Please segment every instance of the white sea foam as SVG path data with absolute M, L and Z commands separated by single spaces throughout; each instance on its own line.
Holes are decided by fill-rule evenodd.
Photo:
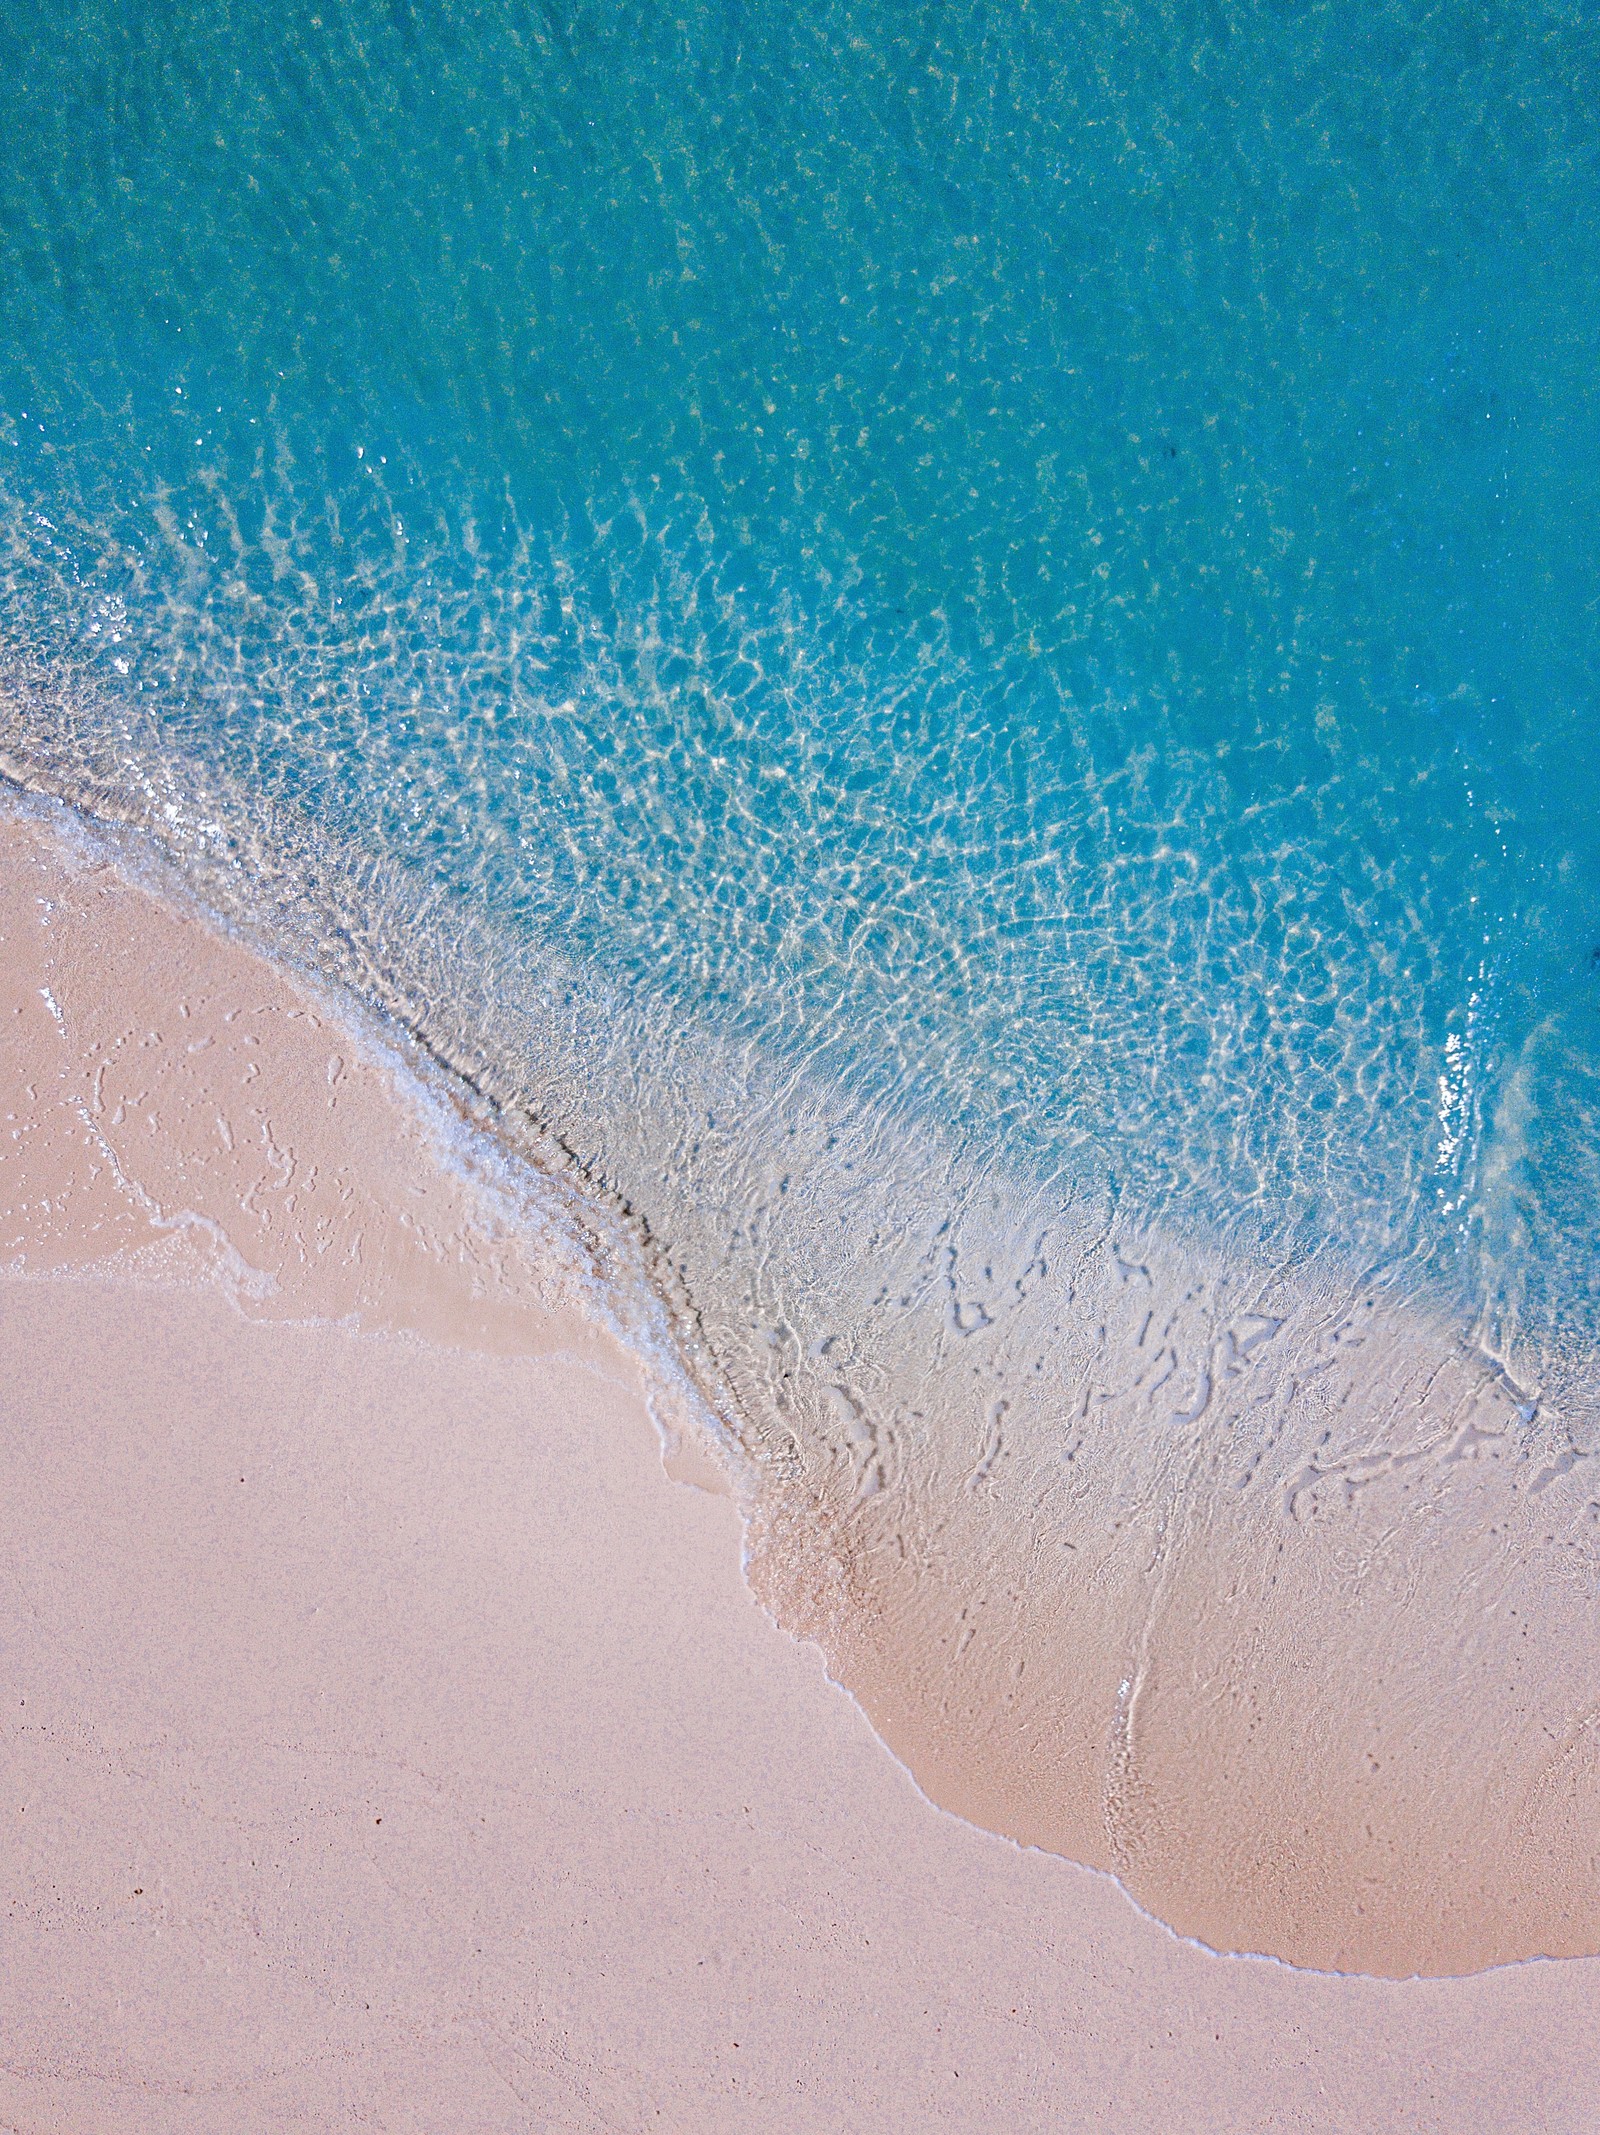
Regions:
M 904 1105 L 865 1106 L 750 1043 L 696 1031 L 576 965 L 468 922 L 388 867 L 175 762 L 131 782 L 115 749 L 72 770 L 19 747 L 13 720 L 4 768 L 121 824 L 125 859 L 178 873 L 210 911 L 339 995 L 408 1073 L 441 1141 L 517 1221 L 537 1227 L 647 1364 L 664 1433 L 701 1430 L 727 1463 L 747 1519 L 749 1575 L 782 1622 L 815 1638 L 933 1798 L 995 1828 L 1114 1870 L 1149 1909 L 1200 1939 L 1340 1969 L 1459 1970 L 1523 1955 L 1600 1948 L 1600 1882 L 1584 1849 L 1600 1791 L 1584 1715 L 1600 1704 L 1599 1446 L 1578 1376 L 1560 1385 L 1462 1335 L 1401 1265 L 1362 1269 L 1329 1248 L 1266 1258 L 1242 1244 L 1151 1228 L 1114 1193 L 1013 1175 L 1001 1146 L 975 1157 Z M 1526 1685 L 1530 1638 L 1537 1648 L 1537 1719 Z

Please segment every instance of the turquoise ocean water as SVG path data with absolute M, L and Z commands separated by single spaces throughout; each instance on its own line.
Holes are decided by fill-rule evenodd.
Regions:
M 904 1393 L 912 1296 L 935 1296 L 948 1355 L 1054 1279 L 1048 1235 L 1177 1240 L 1199 1267 L 1303 1267 L 1411 1306 L 1560 1421 L 1558 1461 L 1591 1445 L 1600 1255 L 1600 616 L 1592 551 L 1600 515 L 1600 38 L 1578 6 L 1433 4 L 702 5 L 95 5 L 46 0 L 0 30 L 0 736 L 12 774 L 141 822 L 183 863 L 233 865 L 239 905 L 264 881 L 301 947 L 403 1011 L 441 1053 L 538 1115 L 647 1225 L 709 1360 L 776 1475 L 835 1421 L 855 1496 L 914 1481 L 938 1390 Z M 1014 1396 L 961 1386 L 981 1447 Z M 1046 1360 L 1072 1285 L 1028 1339 Z

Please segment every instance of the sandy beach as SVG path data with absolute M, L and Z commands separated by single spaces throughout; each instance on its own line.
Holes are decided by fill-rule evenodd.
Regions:
M 1600 1960 L 1528 1963 L 1461 1979 L 1385 1982 L 1212 1956 L 1141 1914 L 1113 1880 L 991 1836 L 929 1805 L 808 1647 L 777 1630 L 742 1582 L 739 1515 L 707 1463 L 664 1465 L 643 1363 L 602 1323 L 580 1211 L 536 1221 L 479 1178 L 402 1073 L 281 971 L 173 904 L 44 810 L 0 818 L 0 1413 L 6 1840 L 0 1978 L 0 2125 L 32 2135 L 239 2135 L 251 2130 L 525 2131 L 919 2129 L 1571 2131 L 1597 2126 L 1590 2034 L 1600 2002 Z

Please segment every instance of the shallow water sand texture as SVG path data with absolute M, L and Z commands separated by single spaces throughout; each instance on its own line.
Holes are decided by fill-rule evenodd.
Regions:
M 408 1025 L 508 1112 L 532 1106 L 578 1159 L 568 1212 L 629 1213 L 727 1434 L 763 1593 L 820 1638 L 916 1771 L 975 1814 L 1117 1868 L 1148 1904 L 1217 1941 L 1402 1970 L 1588 1941 L 1594 1499 L 1600 1183 L 1600 840 L 1592 293 L 1600 283 L 1600 98 L 1588 25 L 1568 0 L 1138 9 L 1083 0 L 914 12 L 873 0 L 447 6 L 51 2 L 0 24 L 0 716 L 6 762 L 148 828 L 218 907 Z M 265 1150 L 259 1192 L 166 1250 L 233 1253 L 262 1310 L 328 1255 L 329 1180 L 290 1188 Z M 452 1212 L 397 1232 L 406 1294 L 422 1300 L 463 1234 Z M 212 1149 L 206 1061 L 182 1055 L 169 1086 Z M 64 1159 L 111 1135 L 87 1084 L 60 1122 Z M 250 1253 L 299 1196 L 282 1278 Z M 498 1319 L 508 1237 L 466 1302 Z M 197 1165 L 140 1185 L 185 1210 Z M 366 1155 L 339 1189 L 383 1199 Z
M 849 1462 L 835 1417 L 806 1439 L 814 1481 L 770 1492 L 755 1516 L 754 1578 L 783 1621 L 810 1629 L 932 1797 L 993 1828 L 1114 1870 L 1143 1905 L 1214 1948 L 1266 1950 L 1302 1965 L 1389 1973 L 1460 1972 L 1521 1956 L 1589 1951 L 1600 1935 L 1600 1667 L 1596 1645 L 1595 1471 L 1564 1425 L 1489 1359 L 1370 1288 L 1296 1270 L 1259 1271 L 1128 1235 L 1049 1245 L 1050 1271 L 1023 1251 L 981 1292 L 931 1282 L 877 1385 L 838 1384 L 860 1418 L 894 1422 Z M 987 1299 L 981 1337 L 952 1331 Z
M 983 1309 L 939 1265 L 906 1329 L 895 1407 L 849 1378 L 841 1346 L 810 1357 L 811 1393 L 831 1396 L 831 1418 L 790 1474 L 754 1464 L 752 1575 L 785 1623 L 810 1631 L 933 1798 L 993 1828 L 1112 1869 L 1151 1911 L 1220 1948 L 1254 1948 L 1333 1969 L 1457 1972 L 1523 1955 L 1583 1952 L 1596 1944 L 1593 1590 L 1579 1546 L 1592 1513 L 1584 1464 L 1494 1367 L 1372 1302 L 1186 1266 L 1178 1295 L 1153 1251 L 1121 1239 L 1062 1267 L 997 1268 Z M 492 1346 L 527 1346 L 530 1289 L 566 1312 L 594 1280 L 597 1249 L 576 1200 L 534 1242 L 434 1162 L 421 1189 L 401 1159 L 419 1131 L 292 987 L 102 867 L 69 867 L 37 826 L 10 825 L 5 884 L 11 1031 L 29 1065 L 8 1157 L 8 1248 L 36 1267 L 110 1254 L 214 1264 L 253 1314 L 358 1313 L 370 1324 L 416 1324 Z M 933 1317 L 959 1330 L 924 1358 L 926 1406 L 948 1413 L 972 1338 L 1004 1394 L 968 1403 L 976 1433 L 921 1438 L 914 1346 Z M 262 1040 L 298 1045 L 297 1028 L 314 1037 L 318 1073 L 252 1102 Z M 1051 1390 L 1082 1368 L 1087 1397 L 1067 1420 L 1016 1367 L 1051 1332 Z M 184 982 L 146 1029 L 128 1015 L 127 988 L 151 959 Z M 778 1345 L 787 1414 L 803 1444 L 808 1386 Z M 307 1165 L 301 1145 L 335 1122 L 338 1154 Z M 1021 1310 L 1033 1294 L 1052 1302 L 1054 1327 Z
M 1588 2135 L 1598 1964 L 1518 1966 L 1471 1980 L 1385 1984 L 1210 1957 L 1139 1916 L 1109 1881 L 995 1840 L 929 1808 L 808 1653 L 775 1633 L 740 1592 L 732 1506 L 665 1483 L 629 1356 L 575 1306 L 569 1230 L 515 1259 L 497 1205 L 440 1162 L 437 1126 L 326 1009 L 85 853 L 6 826 L 5 1087 L 39 1131 L 0 1142 L 9 1260 L 46 1272 L 0 1277 L 0 1454 L 12 1524 L 5 1564 L 6 1796 L 0 2103 L 25 2135 L 252 2135 L 376 2122 L 394 2130 L 763 2130 L 1080 2129 L 1112 2135 L 1323 2135 L 1330 2126 L 1434 2135 Z M 261 1129 L 276 1119 L 320 1182 L 294 1213 Z M 127 1189 L 100 1175 L 84 1112 L 108 1131 Z M 206 1226 L 161 1227 L 182 1205 L 229 1221 L 233 1250 Z M 316 1290 L 367 1328 L 305 1323 Z M 354 1288 L 349 1256 L 314 1253 L 361 1232 L 371 1249 Z M 141 1042 L 188 1022 L 184 1049 Z

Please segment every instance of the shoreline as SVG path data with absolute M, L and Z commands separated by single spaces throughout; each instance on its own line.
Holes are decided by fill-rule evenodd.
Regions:
M 272 1316 L 401 1328 L 479 1348 L 538 1346 L 536 1298 L 553 1314 L 617 1344 L 645 1375 L 665 1457 L 722 1492 L 730 1483 L 703 1440 L 720 1437 L 717 1417 L 685 1367 L 681 1330 L 665 1324 L 665 1303 L 637 1260 L 642 1240 L 553 1131 L 507 1117 L 505 1107 L 410 1025 L 313 970 L 301 954 L 278 954 L 247 915 L 215 911 L 136 822 L 108 824 L 43 790 L 0 777 L 0 857 L 13 894 L 19 860 L 47 875 L 59 868 L 135 913 L 148 966 L 181 969 L 206 1001 L 202 1013 L 230 1023 L 239 1012 L 209 997 L 230 991 L 279 1030 L 274 1063 L 281 1088 L 321 1080 L 283 1033 L 297 1023 L 329 1049 L 327 1119 L 319 1122 L 295 1099 L 293 1125 L 313 1141 L 312 1175 L 333 1142 L 337 1206 L 329 1213 L 327 1180 L 316 1207 L 290 1208 L 287 1232 L 268 1245 L 268 1266 L 253 1266 L 227 1247 L 240 1214 L 213 1151 L 203 1153 L 159 1127 L 176 1213 L 163 1214 L 153 1179 L 122 1184 L 122 1217 L 142 1239 L 131 1258 L 67 1227 L 59 1265 L 133 1272 L 171 1257 L 192 1280 L 204 1262 L 207 1237 L 222 1255 L 210 1272 L 231 1282 L 236 1304 Z M 368 1283 L 350 1280 L 350 1232 L 360 1209 L 393 1241 L 397 1200 L 407 1195 L 443 1203 L 443 1238 L 405 1213 L 396 1228 L 412 1249 Z M 0 1265 L 54 1266 L 53 1224 L 7 1221 L 0 1185 Z M 109 1027 L 125 1007 L 114 985 L 98 988 L 90 1012 Z M 270 1125 L 261 1121 L 267 1172 L 279 1165 Z M 186 1114 L 216 1094 L 181 1093 Z M 441 1249 L 461 1255 L 454 1277 L 445 1274 Z M 189 1267 L 177 1242 L 181 1233 L 200 1257 Z M 191 1008 L 182 1001 L 167 1006 L 187 1025 Z M 113 937 L 122 931 L 124 911 L 110 911 Z M 105 1151 L 91 1173 L 117 1169 Z
M 1584 2130 L 1591 2096 L 1585 2026 L 1600 1992 L 1600 1962 L 1519 1965 L 1460 1982 L 1342 1979 L 1200 1951 L 1141 1914 L 1108 1878 L 995 1838 L 929 1806 L 809 1649 L 775 1631 L 741 1585 L 733 1508 L 667 1481 L 638 1396 L 558 1356 L 466 1356 L 408 1335 L 246 1319 L 214 1288 L 61 1276 L 0 1280 L 0 1333 L 12 1394 L 0 1460 L 26 1543 L 12 1567 L 36 1613 L 5 1626 L 17 1709 L 6 1730 L 12 1801 L 0 2104 L 25 2134 L 229 2135 L 372 2120 L 397 2129 L 797 2129 L 1252 2130 Z
M 17 2127 L 176 2132 L 325 2127 L 358 2110 L 396 2127 L 632 2126 L 813 2128 L 928 2125 L 1163 2129 L 1326 2128 L 1332 2078 L 1343 2125 L 1445 2127 L 1580 2128 L 1588 2071 L 1577 2041 L 1600 1988 L 1600 1960 L 1515 1965 L 1465 1979 L 1391 1983 L 1213 1954 L 1157 1923 L 1108 1876 L 1001 1838 L 932 1805 L 811 1647 L 779 1630 L 744 1585 L 735 1506 L 668 1479 L 639 1363 L 600 1322 L 576 1216 L 552 1203 L 537 1239 L 459 1165 L 386 1067 L 356 1054 L 271 965 L 37 829 L 4 847 L 11 941 L 30 907 L 72 986 L 12 955 L 7 1044 L 27 1052 L 30 1132 L 13 1110 L 0 1163 L 5 1488 L 18 1544 L 6 1587 L 12 1788 L 2 2101 Z M 72 896 L 96 899 L 88 962 L 65 954 Z
M 932 1440 L 916 1450 L 924 1498 L 944 1511 L 954 1583 L 931 1566 L 897 1592 L 894 1566 L 904 1562 L 895 1500 L 879 1487 L 898 1449 L 878 1436 L 887 1396 L 858 1392 L 849 1369 L 827 1361 L 818 1390 L 845 1408 L 842 1463 L 823 1442 L 810 1523 L 796 1528 L 782 1493 L 763 1496 L 759 1438 L 747 1467 L 728 1400 L 711 1412 L 701 1393 L 707 1359 L 697 1374 L 676 1347 L 671 1309 L 637 1257 L 650 1243 L 647 1219 L 616 1210 L 583 1178 L 575 1151 L 541 1152 L 497 1135 L 495 1101 L 483 1099 L 487 1119 L 471 1118 L 471 1092 L 402 1030 L 390 1033 L 330 987 L 273 958 L 247 933 L 220 930 L 158 855 L 151 873 L 128 869 L 114 840 L 49 800 L 28 800 L 0 818 L 13 935 L 33 930 L 31 955 L 45 974 L 75 926 L 71 1043 L 64 1013 L 45 983 L 12 1003 L 13 1039 L 25 1009 L 35 1046 L 65 1078 L 12 1134 L 8 1176 L 34 1174 L 30 1207 L 18 1207 L 0 1168 L 0 1261 L 24 1248 L 34 1270 L 107 1264 L 137 1276 L 167 1270 L 175 1280 L 221 1279 L 239 1309 L 254 1317 L 348 1321 L 371 1330 L 407 1330 L 473 1351 L 537 1352 L 597 1338 L 615 1350 L 615 1368 L 638 1382 L 659 1434 L 668 1473 L 736 1497 L 744 1522 L 744 1568 L 749 1587 L 776 1626 L 821 1645 L 831 1673 L 869 1716 L 879 1736 L 925 1796 L 972 1826 L 1110 1874 L 1140 1910 L 1203 1949 L 1252 1953 L 1326 1976 L 1467 1977 L 1499 1964 L 1588 1953 L 1595 1945 L 1557 1877 L 1553 1892 L 1535 1893 L 1530 1925 L 1494 1924 L 1522 1885 L 1499 1866 L 1500 1895 L 1470 1903 L 1472 1862 L 1440 1861 L 1469 1897 L 1418 1942 L 1409 1914 L 1422 1904 L 1429 1852 L 1442 1838 L 1417 1820 L 1452 1769 L 1448 1757 L 1431 1773 L 1426 1730 L 1400 1761 L 1402 1792 L 1388 1798 L 1372 1784 L 1382 1764 L 1373 1731 L 1386 1722 L 1385 1691 L 1367 1691 L 1397 1665 L 1388 1649 L 1396 1630 L 1414 1633 L 1417 1572 L 1403 1561 L 1366 1585 L 1338 1570 L 1339 1532 L 1324 1545 L 1314 1524 L 1324 1490 L 1343 1489 L 1345 1504 L 1390 1501 L 1397 1517 L 1418 1511 L 1404 1496 L 1418 1476 L 1447 1478 L 1452 1497 L 1423 1499 L 1424 1521 L 1483 1510 L 1476 1525 L 1496 1533 L 1493 1512 L 1509 1471 L 1514 1496 L 1525 1447 L 1507 1471 L 1502 1452 L 1527 1434 L 1515 1405 L 1522 1393 L 1468 1358 L 1431 1361 L 1400 1325 L 1392 1329 L 1354 1298 L 1311 1307 L 1316 1372 L 1334 1367 L 1343 1403 L 1381 1419 L 1395 1412 L 1407 1382 L 1392 1366 L 1426 1367 L 1430 1412 L 1412 1420 L 1403 1443 L 1376 1459 L 1357 1434 L 1354 1448 L 1294 1454 L 1294 1429 L 1276 1455 L 1271 1450 L 1286 1424 L 1274 1411 L 1249 1473 L 1267 1458 L 1267 1499 L 1252 1512 L 1215 1471 L 1229 1441 L 1188 1431 L 1192 1418 L 1173 1414 L 1186 1429 L 1165 1445 L 1154 1437 L 1107 1498 L 1104 1454 L 1087 1530 L 1075 1495 L 1051 1518 L 1099 1552 L 1086 1587 L 1081 1557 L 1076 1582 L 1017 1583 L 1001 1554 L 1008 1522 L 1025 1542 L 1030 1531 L 1016 1493 L 1059 1488 L 1074 1471 L 1058 1467 L 1050 1439 L 1033 1445 L 1027 1431 L 1051 1423 L 1047 1404 L 1036 1421 L 991 1403 L 987 1445 Z M 1266 1795 L 1239 1832 L 1239 1779 L 1226 1776 L 1237 1750 L 1217 1728 L 1214 1706 L 1188 1710 L 1181 1695 L 1185 1671 L 1202 1682 L 1218 1668 L 1203 1645 L 1185 1658 L 1187 1627 L 1198 1624 L 1226 1656 L 1243 1634 L 1262 1645 L 1261 1622 L 1276 1624 L 1256 1675 L 1270 1686 L 1317 1626 L 1342 1607 L 1347 1625 L 1343 1691 L 1326 1673 L 1334 1645 L 1325 1633 L 1315 1688 L 1281 1689 L 1267 1731 L 1278 1730 L 1279 1748 L 1244 1778 Z M 1208 1401 L 1213 1380 L 1236 1408 L 1253 1394 L 1254 1349 L 1272 1346 L 1283 1313 L 1307 1307 L 1264 1294 L 1205 1309 L 1192 1366 Z M 1447 1848 L 1457 1825 L 1504 1850 L 1520 1828 L 1556 1814 L 1563 1836 L 1541 1835 L 1546 1853 L 1581 1841 L 1584 1803 L 1548 1795 L 1519 1811 L 1506 1794 L 1506 1783 L 1490 1771 L 1484 1801 L 1440 1827 Z M 1110 1255 L 1114 1273 L 1078 1270 L 1073 1281 L 1099 1281 L 1101 1316 L 1150 1314 L 1152 1285 L 1169 1281 L 1150 1253 L 1155 1278 L 1126 1238 Z M 1383 1893 L 1392 1924 L 1362 1939 L 1326 1931 L 1330 1890 L 1375 1871 L 1395 1889 Z M 1451 1621 L 1426 1622 L 1407 1664 L 1416 1684 L 1390 1698 L 1429 1698 L 1428 1666 L 1452 1664 Z M 1310 1499 L 1311 1540 L 1287 1568 L 1260 1521 L 1282 1491 L 1293 1534 L 1301 1498 Z M 1346 1864 L 1339 1856 L 1341 1822 L 1362 1814 L 1383 1819 L 1373 1862 Z M 976 1627 L 969 1603 L 992 1593 L 998 1603 L 973 1669 L 957 1677 L 941 1654 L 961 1656 Z M 1080 1737 L 1088 1758 L 1082 1780 L 1039 1787 Z M 1182 1547 L 1144 1573 L 1142 1559 L 1171 1521 L 1183 1522 Z M 1234 1896 L 1284 1884 L 1264 1929 Z M 1303 1838 L 1273 1802 L 1298 1783 L 1309 1803 Z M 1581 1639 L 1568 1639 L 1566 1703 L 1581 1706 Z M 915 1405 L 917 1322 L 908 1319 L 905 1387 Z M 1156 1389 L 1180 1367 L 1181 1336 L 1154 1363 Z M 1033 1671 L 1020 1701 L 1016 1682 L 995 1670 L 1019 1654 Z M 1278 1580 L 1292 1566 L 1307 1594 L 1285 1604 Z M 1145 1339 L 1129 1321 L 1120 1348 L 1135 1361 Z M 24 881 L 31 867 L 48 894 L 36 894 L 30 919 Z M 1130 1450 L 1140 1445 L 1140 1412 L 1126 1403 Z M 118 1150 L 104 1141 L 108 1102 L 115 1109 Z M 1098 1583 L 1105 1601 L 1098 1618 L 1083 1605 Z M 1566 1784 L 1585 1784 L 1580 1730 L 1580 1754 Z M 1421 1543 L 1434 1551 L 1440 1529 L 1423 1524 Z M 1359 1925 L 1360 1891 L 1351 1891 L 1345 1910 Z M 916 1471 L 903 1460 L 902 1488 L 917 1489 Z M 1327 1585 L 1329 1551 L 1344 1588 Z M 36 914 L 59 903 L 62 912 L 40 926 Z M 1574 1587 L 1566 1598 L 1581 1617 L 1584 1596 Z M 1321 1411 L 1337 1421 L 1338 1406 L 1324 1394 Z M 1220 1351 L 1206 1320 L 1226 1327 Z M 249 1092 L 271 1087 L 271 1103 L 256 1103 Z M 786 1331 L 775 1369 L 795 1343 Z M 1381 1857 L 1404 1838 L 1392 1868 Z M 1151 1856 L 1151 1836 L 1172 1859 Z M 1178 1274 L 1197 1295 L 1180 1255 Z M 783 1384 L 771 1382 L 782 1416 Z M 1154 1815 L 1143 1805 L 1157 1786 Z M 967 1334 L 955 1303 L 955 1332 Z M 951 1720 L 951 1691 L 962 1699 Z M 97 956 L 102 937 L 114 954 Z

